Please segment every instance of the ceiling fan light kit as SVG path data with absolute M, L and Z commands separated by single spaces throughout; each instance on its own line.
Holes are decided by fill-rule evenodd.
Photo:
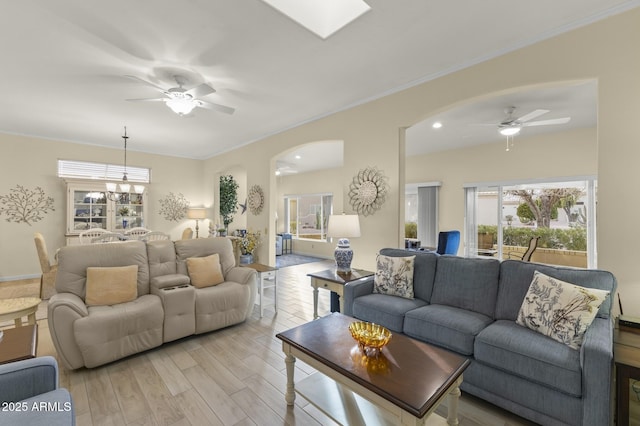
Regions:
M 174 97 L 170 98 L 165 101 L 166 105 L 174 112 L 179 115 L 185 115 L 189 114 L 192 110 L 198 106 L 198 101 L 194 100 L 190 95 L 186 95 L 182 93 L 175 93 Z
M 505 109 L 506 118 L 497 126 L 500 134 L 507 137 L 507 150 L 508 152 L 513 145 L 513 137 L 519 133 L 523 127 L 553 125 L 569 123 L 571 118 L 569 117 L 537 121 L 529 121 L 551 111 L 550 110 L 540 109 L 535 110 L 518 118 L 514 118 L 513 114 L 517 107 L 512 106 Z
M 181 116 L 188 115 L 197 107 L 214 110 L 228 114 L 233 114 L 235 109 L 227 106 L 204 101 L 196 98 L 214 93 L 215 89 L 207 84 L 203 83 L 188 90 L 183 87 L 186 83 L 185 78 L 179 75 L 172 76 L 179 86 L 166 89 L 136 76 L 128 75 L 126 77 L 135 80 L 153 88 L 157 91 L 161 92 L 166 97 L 158 98 L 128 99 L 126 100 L 135 102 L 142 101 L 160 101 L 165 103 L 172 111 Z

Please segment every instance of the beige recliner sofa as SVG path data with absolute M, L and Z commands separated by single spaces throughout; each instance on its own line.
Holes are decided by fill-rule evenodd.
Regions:
M 143 351 L 159 346 L 166 342 L 187 336 L 215 330 L 245 321 L 252 312 L 257 290 L 257 274 L 255 270 L 237 266 L 231 242 L 226 237 L 171 241 L 134 241 L 62 247 L 58 254 L 57 292 L 48 302 L 48 322 L 52 339 L 62 364 L 66 369 L 91 368 Z M 87 268 L 101 267 L 110 269 L 137 264 L 137 294 L 133 300 L 122 303 L 88 306 L 85 302 L 87 294 Z M 187 266 L 187 259 L 205 257 L 218 253 L 224 282 L 203 289 L 191 286 Z

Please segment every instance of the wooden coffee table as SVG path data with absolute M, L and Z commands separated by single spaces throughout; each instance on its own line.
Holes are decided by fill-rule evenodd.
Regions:
M 32 358 L 36 357 L 37 347 L 37 325 L 28 325 L 15 328 L 2 330 L 3 334 L 0 344 L 0 364 Z
M 450 352 L 396 333 L 377 358 L 369 358 L 361 354 L 347 327 L 356 319 L 335 313 L 275 335 L 282 340 L 287 373 L 287 386 L 285 398 L 288 405 L 293 405 L 297 393 L 302 396 L 338 423 L 345 425 L 398 424 L 409 425 L 422 425 L 429 416 L 429 424 L 445 421 L 437 415 L 430 416 L 445 398 L 449 396 L 447 424 L 458 425 L 457 410 L 462 374 L 469 364 L 469 360 Z M 318 372 L 294 384 L 294 367 L 296 358 L 315 368 Z

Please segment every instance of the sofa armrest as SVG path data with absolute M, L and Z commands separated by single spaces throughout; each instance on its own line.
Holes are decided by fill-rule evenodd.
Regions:
M 359 281 L 345 285 L 344 290 L 344 300 L 343 304 L 344 310 L 344 314 L 349 316 L 353 316 L 353 311 L 352 309 L 354 300 L 358 297 L 373 293 L 373 288 L 374 278 L 372 277 L 365 280 Z
M 50 356 L 44 356 L 0 365 L 0 402 L 16 402 L 58 389 L 58 367 L 54 358 Z
M 157 294 L 157 291 L 165 288 L 181 286 L 182 285 L 190 284 L 190 280 L 189 276 L 181 274 L 169 274 L 167 275 L 162 275 L 154 277 L 150 281 L 150 290 L 151 294 Z
M 613 324 L 611 319 L 595 318 L 586 333 L 581 350 L 580 357 L 582 372 L 583 413 L 582 424 L 609 424 L 611 416 L 610 410 L 611 392 L 611 386 L 613 378 Z
M 229 269 L 225 277 L 225 281 L 231 281 L 236 282 L 242 284 L 246 284 L 255 283 L 257 280 L 257 273 L 254 269 L 246 267 L 240 267 L 236 266 Z
M 52 341 L 57 352 L 62 366 L 68 369 L 76 369 L 84 366 L 84 360 L 75 340 L 74 327 L 74 323 L 78 319 L 88 316 L 88 310 L 83 300 L 79 297 L 71 293 L 57 293 L 50 298 L 47 307 L 47 320 Z

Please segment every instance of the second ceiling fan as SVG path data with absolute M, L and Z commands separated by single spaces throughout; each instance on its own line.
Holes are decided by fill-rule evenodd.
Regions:
M 213 88 L 207 84 L 203 83 L 188 90 L 183 87 L 186 83 L 184 77 L 177 75 L 173 76 L 178 86 L 172 88 L 166 89 L 136 76 L 128 75 L 125 76 L 151 87 L 165 95 L 165 97 L 157 98 L 150 98 L 128 99 L 126 101 L 156 101 L 165 102 L 170 109 L 181 116 L 189 114 L 194 108 L 199 107 L 214 110 L 228 114 L 234 114 L 235 108 L 197 99 L 215 92 Z
M 505 109 L 506 117 L 503 121 L 498 124 L 498 129 L 501 135 L 512 136 L 518 134 L 523 127 L 538 126 L 564 124 L 569 122 L 571 118 L 567 117 L 553 119 L 534 121 L 529 121 L 549 112 L 551 110 L 538 109 L 519 117 L 515 118 L 513 114 L 514 114 L 516 108 L 512 106 Z

